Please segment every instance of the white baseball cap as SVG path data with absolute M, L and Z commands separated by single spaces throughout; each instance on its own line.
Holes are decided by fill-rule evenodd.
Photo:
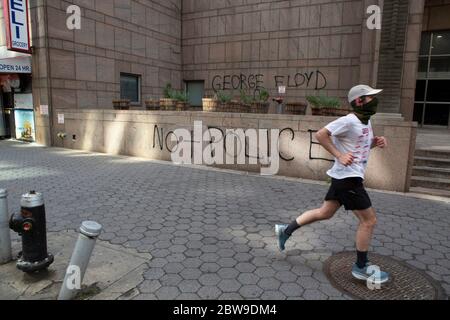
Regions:
M 376 95 L 382 92 L 384 90 L 380 89 L 374 89 L 369 86 L 365 85 L 359 85 L 354 87 L 349 91 L 348 98 L 349 103 L 353 102 L 355 100 L 360 97 L 367 96 L 371 96 Z

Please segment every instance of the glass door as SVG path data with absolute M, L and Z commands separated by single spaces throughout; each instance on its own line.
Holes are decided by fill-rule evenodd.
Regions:
M 424 32 L 422 36 L 419 60 L 419 67 L 417 81 L 415 102 L 414 115 L 414 121 L 416 121 L 422 126 L 444 126 L 450 128 L 450 30 L 445 31 Z

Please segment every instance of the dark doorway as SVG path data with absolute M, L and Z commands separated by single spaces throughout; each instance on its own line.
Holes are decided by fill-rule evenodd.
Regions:
M 450 34 L 450 30 L 442 31 L 424 32 L 422 36 L 419 60 L 418 80 L 417 80 L 414 115 L 414 121 L 416 121 L 422 126 L 445 126 L 450 128 Z

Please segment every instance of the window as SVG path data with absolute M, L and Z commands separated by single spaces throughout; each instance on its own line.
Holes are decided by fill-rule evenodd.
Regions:
M 131 100 L 129 101 L 133 104 L 139 104 L 141 103 L 140 94 L 140 76 L 138 75 L 129 74 L 121 73 L 120 76 L 120 91 L 121 99 Z
M 192 106 L 197 107 L 201 107 L 202 105 L 202 100 L 204 96 L 204 81 L 186 81 L 186 88 L 189 98 L 189 104 Z
M 419 59 L 418 76 L 415 101 L 414 120 L 418 122 L 422 125 L 437 125 L 450 126 L 450 92 L 448 89 L 450 85 L 450 31 L 439 31 L 437 32 L 423 32 L 422 37 Z

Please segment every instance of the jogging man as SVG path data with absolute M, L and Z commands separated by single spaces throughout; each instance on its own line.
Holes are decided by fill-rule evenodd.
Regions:
M 290 224 L 279 224 L 275 226 L 276 233 L 280 250 L 284 251 L 286 242 L 295 231 L 302 227 L 317 221 L 331 219 L 340 207 L 344 206 L 346 210 L 352 210 L 360 222 L 356 237 L 357 260 L 352 269 L 353 276 L 360 280 L 367 280 L 373 275 L 367 271 L 369 266 L 368 253 L 373 233 L 377 220 L 375 211 L 372 207 L 371 201 L 363 185 L 364 179 L 369 157 L 370 150 L 376 147 L 383 148 L 387 147 L 387 140 L 383 137 L 374 137 L 370 119 L 377 112 L 378 100 L 375 96 L 383 91 L 364 85 L 358 85 L 350 90 L 348 97 L 354 112 L 329 124 L 315 135 L 317 139 L 323 147 L 335 157 L 334 167 L 326 173 L 332 178 L 332 183 L 321 208 L 305 212 Z M 389 280 L 389 275 L 382 271 L 374 282 L 382 284 Z

